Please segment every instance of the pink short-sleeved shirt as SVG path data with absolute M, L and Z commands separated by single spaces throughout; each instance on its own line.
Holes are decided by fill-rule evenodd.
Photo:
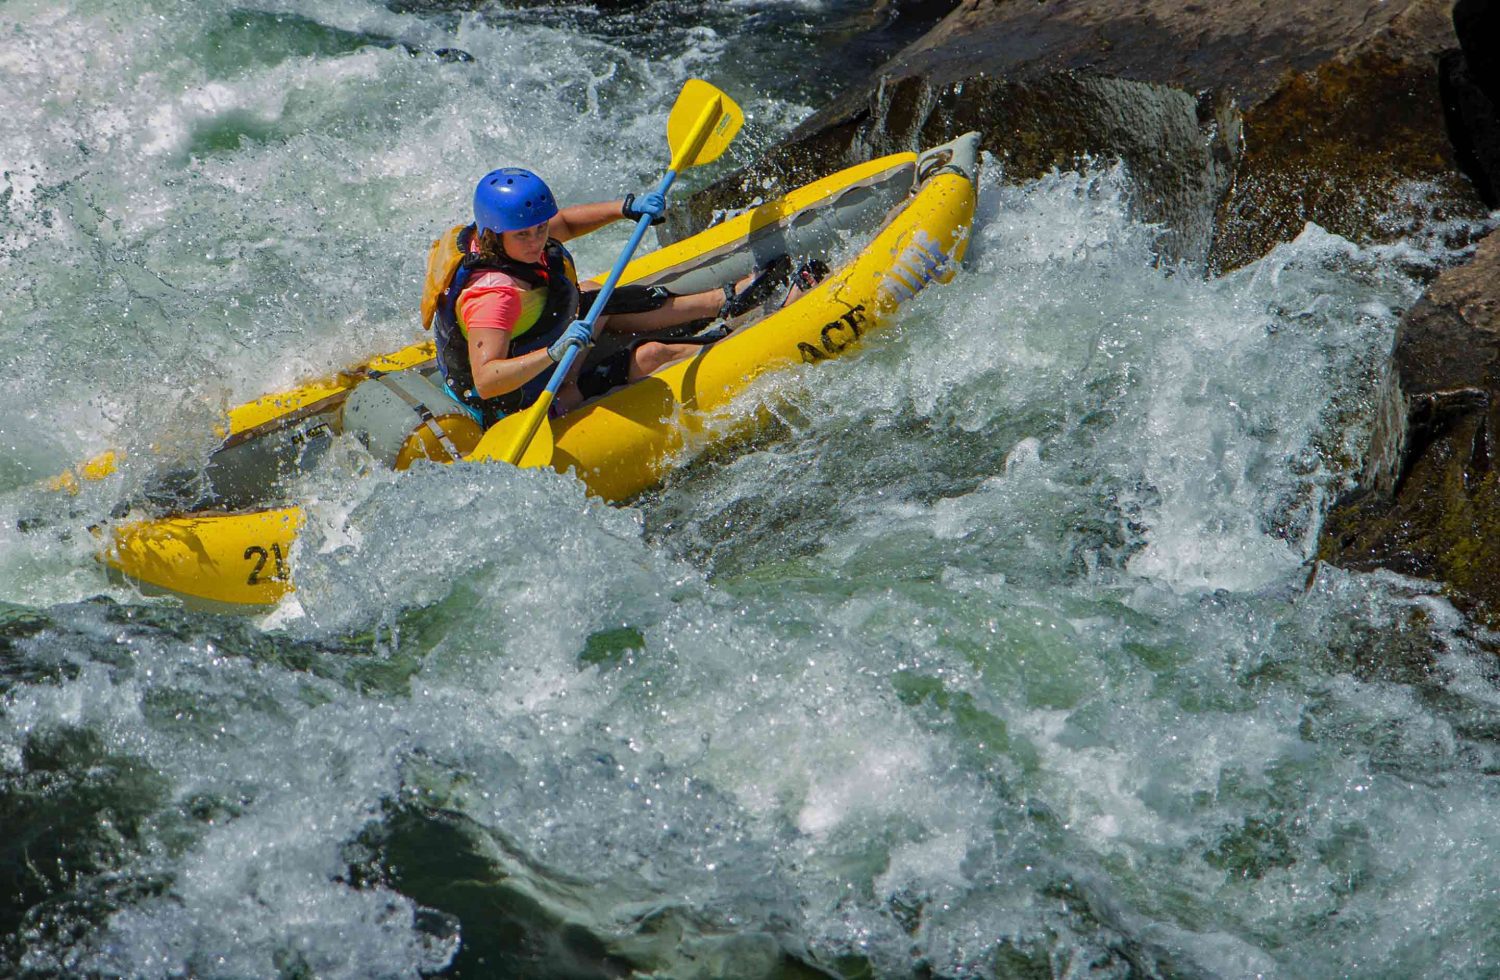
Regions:
M 522 291 L 527 286 L 506 273 L 490 270 L 478 274 L 464 289 L 458 301 L 459 318 L 466 330 L 489 329 L 511 332 L 523 313 Z

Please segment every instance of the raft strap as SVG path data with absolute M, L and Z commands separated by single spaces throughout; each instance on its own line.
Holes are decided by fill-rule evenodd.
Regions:
M 429 431 L 449 455 L 451 460 L 455 462 L 461 459 L 462 455 L 426 405 L 406 391 L 385 373 L 373 373 L 372 377 L 412 408 Z

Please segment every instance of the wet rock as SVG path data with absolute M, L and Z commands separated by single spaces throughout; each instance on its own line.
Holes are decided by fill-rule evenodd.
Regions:
M 1458 157 L 1446 131 L 1438 60 L 1459 46 L 1448 4 L 1437 0 L 1341 0 L 1321 6 L 1240 0 L 1211 4 L 1147 0 L 1126 6 L 1103 0 L 1051 3 L 967 0 L 932 31 L 886 64 L 868 85 L 841 97 L 805 122 L 750 173 L 730 176 L 694 201 L 678 219 L 689 226 L 763 181 L 790 187 L 841 164 L 943 141 L 967 129 L 979 129 L 1011 180 L 1023 180 L 1091 158 L 1122 159 L 1138 187 L 1138 216 L 1162 224 L 1161 253 L 1215 271 L 1242 265 L 1297 234 L 1308 220 L 1360 242 L 1393 238 L 1414 218 L 1413 185 L 1425 183 L 1425 205 L 1450 215 L 1483 213 L 1475 188 L 1457 171 Z
M 908 25 L 925 24 L 929 28 L 960 6 L 960 0 L 877 0 L 861 18 L 869 27 L 874 28 L 904 22 Z
M 431 50 L 431 56 L 443 63 L 471 63 L 475 61 L 474 57 L 462 49 L 447 47 L 442 47 Z M 400 45 L 410 57 L 423 57 L 428 54 L 427 50 L 404 43 Z
M 813 65 L 807 89 L 813 96 L 814 103 L 836 91 L 860 84 L 893 56 L 923 36 L 947 15 L 959 6 L 959 0 L 877 0 L 867 7 L 828 21 L 821 25 L 819 47 L 824 56 Z
M 1444 106 L 1460 167 L 1474 182 L 1485 204 L 1500 208 L 1500 52 L 1493 41 L 1500 36 L 1500 4 L 1492 0 L 1460 0 L 1454 6 L 1453 19 L 1460 46 L 1458 50 L 1446 52 L 1440 62 Z
M 1500 627 L 1500 471 L 1497 467 L 1495 438 L 1500 432 L 1500 232 L 1483 239 L 1469 263 L 1442 273 L 1402 321 L 1396 341 L 1391 374 L 1360 491 L 1334 509 L 1325 524 L 1318 557 L 1341 566 L 1361 570 L 1383 568 L 1443 582 L 1454 603 L 1480 620 Z

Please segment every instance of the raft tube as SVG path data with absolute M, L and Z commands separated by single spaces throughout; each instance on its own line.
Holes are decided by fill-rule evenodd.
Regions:
M 551 423 L 552 453 L 542 464 L 577 475 L 593 494 L 609 501 L 623 501 L 654 485 L 701 449 L 743 436 L 764 422 L 763 406 L 726 406 L 758 377 L 800 363 L 816 363 L 848 352 L 926 285 L 949 280 L 965 251 L 976 198 L 978 135 L 972 133 L 924 153 L 895 154 L 841 171 L 637 259 L 628 266 L 620 282 L 663 286 L 680 293 L 711 289 L 747 274 L 779 255 L 822 258 L 835 267 L 830 275 L 800 298 L 650 377 L 607 393 Z M 186 490 L 160 486 L 148 495 L 154 506 L 172 508 L 172 515 L 130 520 L 100 532 L 107 543 L 99 556 L 111 570 L 150 594 L 171 594 L 199 607 L 249 609 L 274 605 L 293 589 L 295 544 L 305 516 L 294 503 L 274 499 L 282 477 L 311 464 L 333 438 L 353 435 L 386 464 L 402 469 L 416 459 L 493 461 L 510 442 L 522 412 L 504 419 L 484 433 L 442 389 L 430 341 L 372 359 L 336 376 L 255 400 L 230 411 L 221 445 Z M 76 471 L 79 478 L 95 478 L 108 468 L 94 461 Z M 852 258 L 837 264 L 852 240 L 866 242 Z M 537 465 L 529 452 L 521 466 Z

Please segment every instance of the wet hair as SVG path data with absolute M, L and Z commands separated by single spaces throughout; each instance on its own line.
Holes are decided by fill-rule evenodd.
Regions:
M 478 263 L 485 264 L 498 263 L 511 258 L 504 252 L 499 233 L 489 229 L 484 229 L 478 232 L 476 259 Z
M 474 254 L 474 262 L 481 264 L 494 264 L 506 261 L 520 261 L 503 250 L 502 233 L 489 229 L 483 229 L 478 232 L 477 239 L 477 250 Z

